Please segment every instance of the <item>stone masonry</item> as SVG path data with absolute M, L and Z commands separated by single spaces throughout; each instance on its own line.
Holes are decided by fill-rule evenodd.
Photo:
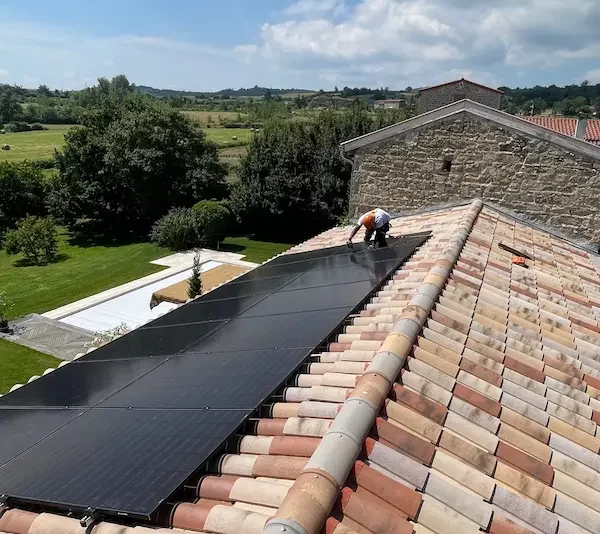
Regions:
M 463 113 L 360 148 L 355 152 L 350 198 L 350 216 L 355 217 L 376 206 L 392 212 L 404 212 L 443 203 L 470 199 L 478 197 L 520 213 L 534 221 L 549 225 L 568 235 L 600 244 L 600 150 L 598 159 L 573 153 L 553 143 L 510 130 L 486 119 Z
M 454 82 L 422 90 L 419 97 L 419 113 L 424 113 L 463 99 L 468 99 L 496 109 L 500 108 L 502 93 L 487 87 L 475 84 L 467 80 L 458 80 Z

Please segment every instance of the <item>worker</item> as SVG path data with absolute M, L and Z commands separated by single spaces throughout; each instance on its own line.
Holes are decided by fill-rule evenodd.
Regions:
M 379 208 L 377 208 L 364 214 L 359 218 L 357 223 L 353 228 L 348 239 L 347 243 L 350 247 L 352 244 L 352 240 L 362 226 L 365 226 L 365 233 L 364 242 L 369 243 L 374 233 L 375 235 L 375 243 L 377 243 L 379 247 L 387 247 L 387 242 L 385 236 L 390 228 L 390 215 L 385 211 Z

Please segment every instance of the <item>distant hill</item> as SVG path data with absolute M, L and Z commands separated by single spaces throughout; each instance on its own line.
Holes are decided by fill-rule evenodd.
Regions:
M 167 98 L 173 96 L 204 98 L 215 96 L 246 97 L 264 97 L 269 91 L 272 95 L 299 94 L 305 93 L 310 94 L 317 92 L 313 90 L 292 88 L 288 89 L 280 89 L 255 86 L 252 88 L 245 88 L 235 89 L 229 88 L 214 92 L 181 91 L 168 89 L 158 89 L 148 86 L 138 85 L 137 90 L 142 93 L 150 95 L 159 98 Z

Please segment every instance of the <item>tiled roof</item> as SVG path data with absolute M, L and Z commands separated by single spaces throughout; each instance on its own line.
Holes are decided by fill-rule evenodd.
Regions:
M 572 137 L 575 135 L 577 120 L 576 118 L 537 116 L 523 116 L 522 118 L 528 121 L 543 127 Z M 588 119 L 585 138 L 584 140 L 596 144 L 600 144 L 600 119 Z
M 357 315 L 349 318 L 344 330 L 324 353 L 315 354 L 285 390 L 212 465 L 196 489 L 197 500 L 179 503 L 170 517 L 174 529 L 153 530 L 102 523 L 90 530 L 93 534 L 135 534 L 190 531 L 231 534 L 285 533 L 290 534 L 367 534 L 488 532 L 494 534 L 580 534 L 600 532 L 600 331 L 600 259 L 550 234 L 508 217 L 476 201 L 469 205 L 393 220 L 392 235 L 432 230 L 432 236 Z M 75 519 L 9 508 L 0 519 L 0 532 L 15 534 L 68 534 L 85 532 Z M 335 228 L 291 250 L 301 252 L 344 243 L 349 229 Z M 513 253 L 498 245 L 514 248 L 525 258 L 525 266 L 513 264 Z

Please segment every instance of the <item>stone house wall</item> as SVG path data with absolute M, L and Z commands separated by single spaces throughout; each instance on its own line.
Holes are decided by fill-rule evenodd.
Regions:
M 443 203 L 470 199 L 478 197 L 505 207 L 543 224 L 547 224 L 572 237 L 600 243 L 600 148 L 598 159 L 573 153 L 553 143 L 502 127 L 491 121 L 463 113 L 360 148 L 354 153 L 354 167 L 350 189 L 350 217 L 356 217 L 374 207 L 380 207 L 391 212 L 404 212 Z
M 419 97 L 419 113 L 424 113 L 463 99 L 468 99 L 496 109 L 500 108 L 502 94 L 485 87 L 474 84 L 467 81 L 457 81 L 452 83 L 422 91 Z

